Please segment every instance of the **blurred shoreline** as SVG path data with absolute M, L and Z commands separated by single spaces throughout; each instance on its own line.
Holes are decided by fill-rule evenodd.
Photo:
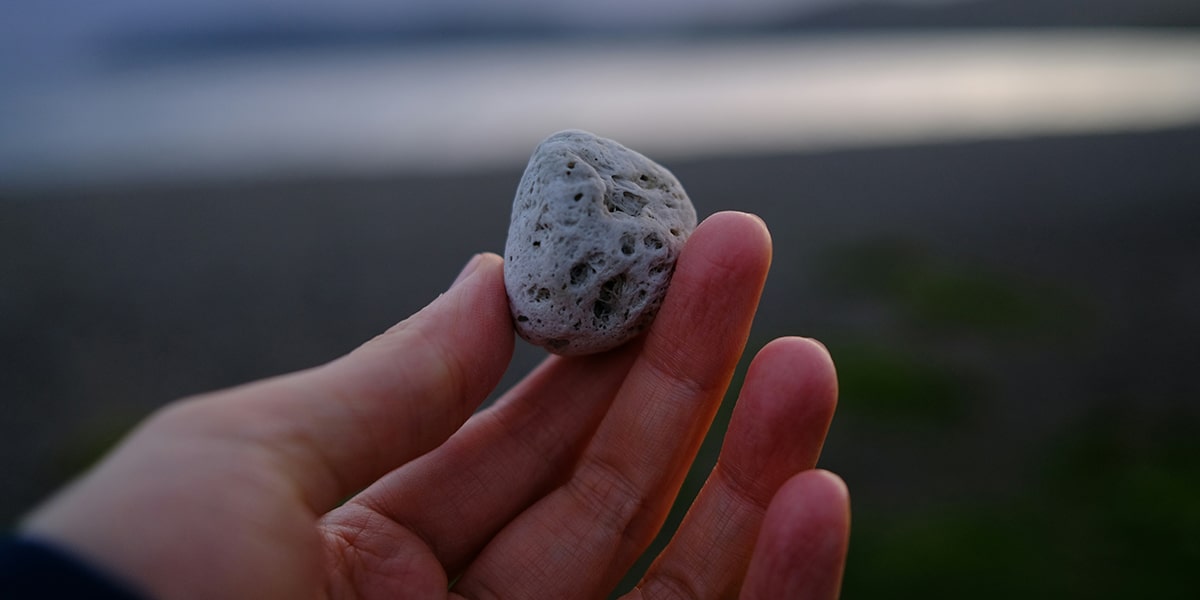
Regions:
M 588 129 L 667 161 L 775 153 L 816 153 L 847 149 L 1006 138 L 1167 129 L 1200 122 L 1200 33 L 1133 29 L 901 33 L 604 44 L 598 41 L 482 42 L 387 51 L 294 51 L 118 69 L 60 85 L 26 86 L 0 94 L 0 189 L 84 189 L 94 185 L 278 179 L 299 174 L 356 177 L 518 168 L 541 137 L 565 127 Z

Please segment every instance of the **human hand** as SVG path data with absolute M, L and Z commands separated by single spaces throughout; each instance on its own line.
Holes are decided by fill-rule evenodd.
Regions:
M 489 408 L 472 414 L 499 380 L 511 358 L 513 335 L 498 256 L 481 254 L 469 263 L 451 289 L 417 314 L 349 354 L 327 365 L 175 403 L 150 418 L 99 466 L 34 513 L 23 526 L 26 534 L 64 545 L 157 598 L 600 598 L 610 592 L 659 530 L 726 389 L 746 341 L 770 261 L 770 237 L 759 219 L 723 212 L 706 220 L 687 242 L 661 312 L 645 337 L 610 353 L 576 358 L 551 357 Z M 819 343 L 786 337 L 762 348 L 747 373 L 717 465 L 675 536 L 628 598 L 834 598 L 838 592 L 848 536 L 848 496 L 839 478 L 814 467 L 837 400 L 832 361 Z

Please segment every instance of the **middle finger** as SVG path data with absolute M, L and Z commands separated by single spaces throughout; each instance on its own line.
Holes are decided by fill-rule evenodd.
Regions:
M 763 222 L 744 214 L 722 213 L 709 218 L 695 232 L 684 249 L 663 308 L 644 341 L 643 348 L 611 408 L 578 463 L 570 479 L 524 513 L 497 536 L 457 583 L 454 591 L 473 597 L 538 598 L 595 597 L 609 592 L 658 531 L 717 408 L 745 344 L 770 261 L 770 239 Z

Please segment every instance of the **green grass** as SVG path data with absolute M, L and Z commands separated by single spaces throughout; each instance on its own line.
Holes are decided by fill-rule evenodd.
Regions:
M 1108 422 L 1098 422 L 1046 454 L 1046 463 L 1031 466 L 1036 485 L 1024 486 L 1015 499 L 970 502 L 907 513 L 890 512 L 885 508 L 856 512 L 844 591 L 847 598 L 1192 598 L 1200 582 L 1194 566 L 1200 563 L 1200 469 L 1183 458 L 1197 455 L 1195 438 L 1177 423 L 1157 433 L 1154 445 L 1121 436 Z
M 822 257 L 820 278 L 824 285 L 849 301 L 868 301 L 884 306 L 905 324 L 927 335 L 960 334 L 986 338 L 991 341 L 1041 342 L 1072 338 L 1086 329 L 1093 310 L 1087 303 L 1059 285 L 1030 278 L 1023 274 L 945 255 L 904 240 L 888 238 L 837 248 Z
M 971 395 L 977 391 L 975 377 L 959 366 L 940 364 L 927 356 L 922 356 L 919 348 L 902 349 L 860 342 L 843 342 L 834 340 L 828 343 L 837 365 L 841 398 L 846 399 L 839 404 L 839 411 L 846 411 L 877 420 L 884 420 L 907 426 L 923 425 L 948 426 L 960 420 L 968 410 Z

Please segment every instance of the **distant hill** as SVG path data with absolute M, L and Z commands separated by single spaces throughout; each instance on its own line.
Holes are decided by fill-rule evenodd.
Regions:
M 880 31 L 991 28 L 1072 28 L 1091 27 L 1200 28 L 1200 0 L 976 0 L 927 4 L 864 0 L 833 3 L 821 10 L 796 8 L 790 16 L 752 19 L 739 23 L 710 23 L 703 25 L 656 25 L 625 30 L 563 24 L 560 15 L 514 13 L 503 19 L 479 20 L 478 15 L 449 18 L 402 20 L 381 17 L 372 21 L 318 19 L 277 14 L 261 20 L 211 20 L 122 31 L 102 36 L 100 57 L 113 65 L 163 61 L 191 57 L 286 49 L 417 45 L 487 39 L 506 40 L 600 38 L 651 33 L 658 35 L 753 34 L 765 32 Z
M 900 29 L 1061 27 L 1200 27 L 1200 0 L 980 0 L 970 2 L 939 4 L 925 6 L 869 3 L 834 6 L 826 10 L 792 19 L 781 25 L 781 29 Z

